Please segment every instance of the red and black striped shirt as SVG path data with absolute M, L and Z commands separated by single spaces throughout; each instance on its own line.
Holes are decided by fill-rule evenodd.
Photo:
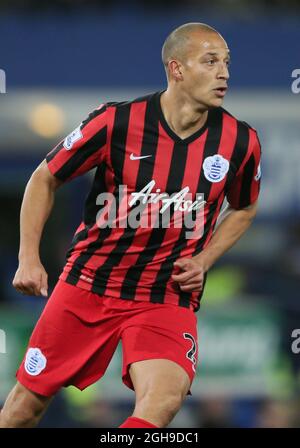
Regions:
M 149 301 L 155 303 L 169 303 L 198 310 L 202 292 L 182 292 L 171 277 L 174 272 L 174 262 L 179 258 L 194 256 L 203 250 L 210 240 L 225 196 L 232 208 L 243 208 L 257 201 L 260 183 L 260 146 L 256 131 L 244 122 L 238 120 L 221 107 L 209 110 L 206 124 L 189 138 L 181 139 L 169 127 L 163 115 L 160 104 L 161 91 L 129 102 L 108 103 L 99 107 L 53 150 L 46 157 L 50 172 L 62 181 L 67 181 L 96 167 L 93 183 L 85 204 L 84 218 L 76 232 L 67 255 L 67 261 L 60 278 L 69 283 L 96 293 L 126 300 Z M 194 218 L 195 225 L 191 228 L 187 225 L 182 216 Z M 133 225 L 128 218 L 140 218 L 139 225 Z M 186 237 L 191 229 L 196 231 L 193 237 Z M 197 197 L 203 198 L 196 208 Z M 106 225 L 110 216 L 110 225 Z M 174 202 L 168 200 L 175 197 Z

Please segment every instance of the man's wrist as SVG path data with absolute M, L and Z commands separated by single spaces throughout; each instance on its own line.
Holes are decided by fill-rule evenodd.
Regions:
M 39 253 L 36 253 L 31 250 L 32 251 L 24 252 L 19 252 L 18 258 L 19 262 L 19 263 L 30 262 L 40 262 L 40 260 Z
M 204 272 L 206 272 L 211 268 L 214 263 L 213 259 L 212 258 L 209 253 L 204 250 L 199 254 L 193 257 L 201 266 L 203 268 Z

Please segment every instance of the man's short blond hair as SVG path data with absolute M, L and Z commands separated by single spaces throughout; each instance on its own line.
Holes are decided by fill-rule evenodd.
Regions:
M 207 24 L 195 22 L 193 23 L 187 23 L 182 25 L 171 32 L 166 39 L 163 45 L 162 50 L 162 59 L 168 78 L 168 64 L 171 59 L 175 59 L 183 61 L 186 55 L 188 50 L 188 46 L 190 42 L 191 34 L 198 31 L 213 33 L 219 34 L 217 30 Z

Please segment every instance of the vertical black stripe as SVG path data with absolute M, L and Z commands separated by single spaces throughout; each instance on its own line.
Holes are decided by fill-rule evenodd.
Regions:
M 136 293 L 137 286 L 143 271 L 147 263 L 151 262 L 156 253 L 160 248 L 164 238 L 167 229 L 161 227 L 161 221 L 160 226 L 152 229 L 150 237 L 144 250 L 139 256 L 135 264 L 127 272 L 124 282 L 124 287 L 122 288 L 121 295 L 129 299 L 133 299 Z M 168 177 L 166 191 L 170 191 L 174 189 L 175 192 L 182 190 L 182 184 L 188 152 L 188 145 L 184 143 L 175 143 L 173 150 L 169 174 L 167 172 Z M 164 295 L 153 295 L 151 291 L 151 303 L 163 303 L 164 299 Z M 170 217 L 172 217 L 174 210 L 174 206 L 170 211 Z M 130 290 L 125 286 L 130 283 Z
M 218 207 L 218 199 L 211 204 L 207 213 L 207 220 L 205 226 L 204 232 L 200 243 L 200 239 L 199 241 L 196 245 L 195 249 L 192 255 L 193 256 L 199 254 L 202 250 L 207 240 L 209 234 L 211 230 L 212 222 Z
M 232 167 L 234 167 L 234 171 L 232 171 L 228 177 L 225 185 L 225 189 L 226 193 L 228 192 L 232 183 L 236 179 L 236 175 L 247 154 L 248 150 L 249 140 L 249 128 L 245 124 L 241 122 L 237 122 L 237 135 L 235 145 L 233 151 L 232 157 L 230 162 Z
M 249 137 L 248 129 L 243 123 L 239 122 L 237 124 L 237 135 L 234 147 L 230 161 L 231 167 L 234 167 L 234 171 L 229 174 L 226 181 L 224 189 L 224 196 L 230 185 L 241 165 L 247 153 Z M 206 242 L 216 213 L 219 213 L 218 206 L 218 201 L 215 201 L 210 207 L 207 216 L 207 221 L 202 239 L 198 242 L 192 256 L 199 254 L 202 250 Z M 204 285 L 202 291 L 199 296 L 199 308 L 200 306 L 200 301 L 202 297 L 204 290 Z M 214 226 L 216 225 L 216 220 Z
M 239 170 L 240 166 L 244 159 L 247 153 L 248 141 L 248 130 L 246 126 L 238 121 L 237 134 L 235 144 L 230 162 L 231 166 L 235 167 L 234 172 L 229 174 L 226 181 L 224 189 L 226 191 L 230 186 L 231 182 L 235 177 L 236 172 Z M 201 240 L 197 244 L 193 255 L 200 253 L 207 240 L 212 222 L 217 209 L 218 202 L 216 200 L 215 203 L 210 206 L 208 213 L 208 217 L 203 236 Z
M 194 310 L 194 312 L 197 312 L 200 308 L 200 303 L 204 292 L 207 279 L 208 272 L 207 274 L 207 271 L 204 275 L 203 284 L 202 289 L 198 296 L 197 301 L 198 302 Z
M 255 175 L 255 158 L 253 154 L 252 154 L 247 162 L 244 167 L 243 177 L 242 182 L 239 201 L 239 208 L 242 208 L 248 206 L 251 202 L 251 190 L 253 179 Z
M 90 191 L 87 197 L 85 204 L 83 221 L 87 226 L 95 224 L 95 219 L 97 214 L 99 210 L 99 206 L 96 203 L 97 196 L 101 193 L 106 191 L 106 185 L 105 181 L 106 171 L 108 168 L 104 161 L 97 169 L 95 175 L 93 183 Z
M 100 207 L 96 205 L 96 199 L 99 193 L 106 191 L 105 180 L 105 172 L 107 168 L 106 164 L 103 162 L 97 169 L 94 178 L 90 192 L 87 197 L 85 203 L 83 220 L 85 227 L 74 236 L 66 257 L 68 259 L 72 254 L 76 245 L 81 241 L 85 240 L 88 236 L 88 231 L 92 228 L 95 223 L 95 219 L 98 212 L 98 207 Z
M 131 245 L 135 237 L 136 232 L 136 228 L 127 227 L 119 239 L 116 245 L 109 255 L 106 260 L 96 271 L 95 279 L 91 290 L 100 294 L 104 294 L 107 284 L 113 268 L 119 264 L 124 254 Z M 158 121 L 153 118 L 156 117 L 154 101 L 149 101 L 146 108 L 142 143 L 141 152 L 141 156 L 152 154 L 153 159 L 155 159 L 159 134 L 158 129 Z M 152 180 L 153 174 L 154 164 L 147 162 L 147 159 L 141 159 L 139 162 L 139 168 L 136 183 L 136 189 L 141 185 L 145 185 Z M 116 160 L 116 170 L 119 165 L 119 161 Z M 121 292 L 121 298 L 129 298 L 125 296 L 123 297 Z
M 178 257 L 181 251 L 186 247 L 187 241 L 185 234 L 189 229 L 183 226 L 177 243 L 173 248 L 172 252 L 162 264 L 155 280 L 155 285 L 152 289 L 152 296 L 156 296 L 156 300 L 163 301 L 165 294 L 167 282 L 169 282 L 171 276 L 173 264 Z M 217 154 L 222 133 L 222 111 L 218 109 L 209 112 L 208 133 L 204 148 L 203 161 L 207 157 Z M 205 178 L 203 170 L 201 170 L 197 188 L 197 193 L 204 193 L 204 200 L 207 200 L 211 189 L 212 184 Z M 189 307 L 190 303 L 191 293 L 181 291 L 178 285 L 179 301 L 179 305 L 185 307 Z M 202 242 L 203 238 L 197 243 L 202 246 Z
M 123 167 L 125 155 L 125 147 L 129 122 L 130 108 L 130 104 L 125 105 L 116 109 L 115 119 L 111 139 L 111 159 L 118 158 L 118 163 L 120 167 Z M 74 262 L 73 266 L 66 280 L 67 282 L 75 285 L 78 281 L 82 270 L 85 265 L 92 256 L 101 249 L 104 240 L 109 237 L 112 230 L 110 227 L 100 228 L 99 231 L 98 238 L 89 244 L 85 251 L 81 252 L 81 253 Z M 118 211 L 119 199 L 118 188 L 116 187 L 114 191 L 116 202 L 116 208 Z M 115 148 L 119 148 L 119 150 L 115 152 Z M 94 219 L 96 223 L 96 213 Z M 117 181 L 115 178 L 115 186 Z M 92 219 L 90 215 L 88 219 Z

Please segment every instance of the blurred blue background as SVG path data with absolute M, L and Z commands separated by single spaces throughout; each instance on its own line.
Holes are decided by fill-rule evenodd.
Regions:
M 133 0 L 121 1 L 61 0 L 50 1 L 24 0 L 1 1 L 0 5 L 0 68 L 6 73 L 6 93 L 0 93 L 0 211 L 0 405 L 15 382 L 14 373 L 24 353 L 29 335 L 45 303 L 42 298 L 20 296 L 10 285 L 17 265 L 19 237 L 19 211 L 25 186 L 32 172 L 52 147 L 79 124 L 89 111 L 105 101 L 129 99 L 166 87 L 165 75 L 160 56 L 163 41 L 175 27 L 190 21 L 205 22 L 219 30 L 226 40 L 232 52 L 230 87 L 223 106 L 239 118 L 248 122 L 257 129 L 262 143 L 263 155 L 262 169 L 263 175 L 259 212 L 254 224 L 240 242 L 214 266 L 210 273 L 199 314 L 199 365 L 192 393 L 170 427 L 299 427 L 300 354 L 292 352 L 292 331 L 300 326 L 300 94 L 293 93 L 293 70 L 300 69 L 300 1 L 243 0 L 185 1 Z M 105 377 L 82 393 L 72 388 L 65 389 L 58 394 L 40 425 L 54 427 L 116 427 L 132 412 L 134 395 L 121 382 L 121 350 L 120 346 Z M 82 206 L 92 177 L 88 175 L 63 187 L 58 193 L 53 213 L 46 226 L 41 251 L 52 289 L 63 266 L 65 253 L 74 231 L 81 220 Z

